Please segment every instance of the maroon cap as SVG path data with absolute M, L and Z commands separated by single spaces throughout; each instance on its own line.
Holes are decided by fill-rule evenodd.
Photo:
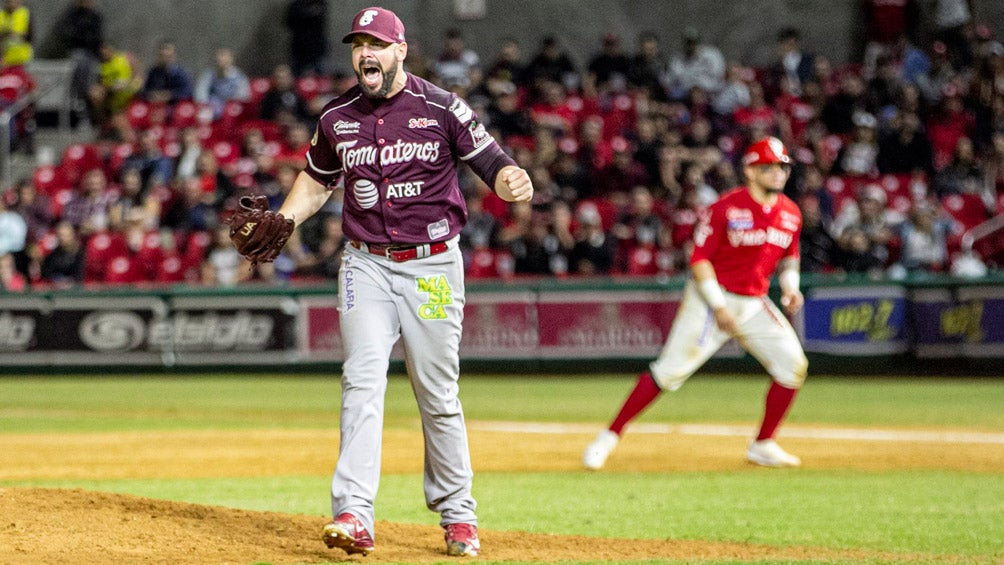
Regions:
M 394 12 L 380 7 L 371 7 L 360 11 L 353 20 L 352 31 L 345 35 L 342 41 L 344 43 L 351 43 L 355 34 L 366 34 L 389 43 L 405 43 L 405 34 L 404 25 Z

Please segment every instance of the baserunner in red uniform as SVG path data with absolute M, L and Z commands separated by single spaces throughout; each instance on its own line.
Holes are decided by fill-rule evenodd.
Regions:
M 771 276 L 778 269 L 782 308 L 790 315 L 800 310 L 804 300 L 799 288 L 799 238 L 802 222 L 798 206 L 781 192 L 790 174 L 790 159 L 781 141 L 770 136 L 751 145 L 744 156 L 744 173 L 748 184 L 731 190 L 709 207 L 694 233 L 694 251 L 690 261 L 692 276 L 685 287 L 684 296 L 661 354 L 640 377 L 612 423 L 586 449 L 582 460 L 588 469 L 600 469 L 616 446 L 627 424 L 650 405 L 664 390 L 675 391 L 729 339 L 734 338 L 763 365 L 773 379 L 766 396 L 764 416 L 757 436 L 749 444 L 745 458 L 755 464 L 772 467 L 799 466 L 801 459 L 784 451 L 773 439 L 806 376 L 808 364 L 795 330 L 777 307 L 766 297 Z
M 457 242 L 467 217 L 463 195 L 458 187 L 457 166 L 463 161 L 505 201 L 530 201 L 534 190 L 527 172 L 506 155 L 463 99 L 403 70 L 408 47 L 402 22 L 391 10 L 375 7 L 359 11 L 343 41 L 352 45 L 352 65 L 359 83 L 323 107 L 307 157 L 307 167 L 299 175 L 278 213 L 299 224 L 323 205 L 339 182 L 344 186 L 343 225 L 348 242 L 339 273 L 340 327 L 345 353 L 342 375 L 341 443 L 331 486 L 332 522 L 323 527 L 322 538 L 326 545 L 365 555 L 374 550 L 374 506 L 380 475 L 383 413 L 390 353 L 399 338 L 404 341 L 405 363 L 420 413 L 424 440 L 424 491 L 427 508 L 440 514 L 448 555 L 475 556 L 480 552 L 475 501 L 471 492 L 473 474 L 462 407 L 458 397 L 459 353 L 465 297 L 463 262 Z

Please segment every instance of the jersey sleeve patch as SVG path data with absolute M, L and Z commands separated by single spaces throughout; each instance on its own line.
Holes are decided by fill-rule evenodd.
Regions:
M 449 107 L 449 111 L 454 114 L 461 123 L 466 123 L 472 119 L 474 114 L 473 111 L 462 99 L 455 98 Z
M 468 126 L 468 130 L 471 136 L 474 147 L 478 148 L 490 142 L 492 139 L 485 127 L 475 119 L 473 119 Z

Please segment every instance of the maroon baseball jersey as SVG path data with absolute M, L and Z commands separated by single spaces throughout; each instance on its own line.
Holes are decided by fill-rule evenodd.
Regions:
M 421 78 L 408 74 L 405 89 L 388 99 L 376 100 L 363 95 L 358 85 L 327 104 L 322 111 L 307 157 L 306 173 L 322 184 L 329 185 L 344 176 L 343 230 L 349 239 L 378 244 L 421 244 L 444 240 L 458 234 L 466 221 L 466 207 L 457 180 L 457 164 L 463 161 L 492 188 L 499 169 L 507 165 L 515 165 L 478 120 L 474 112 L 465 101 Z
M 750 296 L 761 296 L 767 293 L 771 276 L 783 257 L 799 258 L 799 239 L 802 223 L 800 210 L 792 200 L 781 193 L 773 206 L 765 206 L 756 202 L 746 187 L 738 187 L 724 194 L 704 212 L 694 235 L 695 245 L 690 264 L 706 259 L 711 262 L 721 286 L 732 293 Z

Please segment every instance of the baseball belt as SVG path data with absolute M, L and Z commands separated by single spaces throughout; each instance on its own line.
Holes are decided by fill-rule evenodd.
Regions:
M 442 253 L 449 249 L 448 242 L 439 242 L 428 244 L 422 244 L 407 246 L 400 245 L 392 246 L 385 246 L 377 244 L 369 244 L 358 241 L 350 241 L 349 243 L 355 248 L 368 253 L 386 258 L 395 262 L 402 262 L 420 258 L 424 258 Z

